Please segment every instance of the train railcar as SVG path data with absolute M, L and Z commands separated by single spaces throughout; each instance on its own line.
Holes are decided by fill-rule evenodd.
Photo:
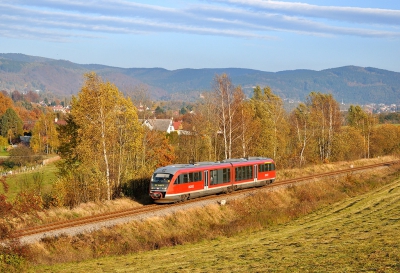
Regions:
M 158 168 L 153 174 L 151 178 L 149 194 L 155 203 L 172 203 L 208 195 L 222 193 L 227 193 L 239 189 L 266 185 L 275 181 L 276 174 L 274 161 L 272 159 L 263 157 L 248 157 L 250 158 L 229 159 L 217 162 L 199 162 L 192 164 L 176 164 Z

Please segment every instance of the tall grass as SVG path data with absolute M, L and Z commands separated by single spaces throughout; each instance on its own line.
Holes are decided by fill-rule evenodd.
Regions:
M 224 206 L 215 205 L 178 212 L 163 218 L 155 218 L 142 222 L 135 222 L 110 228 L 106 228 L 89 234 L 83 234 L 74 237 L 62 236 L 44 239 L 40 242 L 30 247 L 29 261 L 33 264 L 54 264 L 66 262 L 79 261 L 106 256 L 140 252 L 207 240 L 214 240 L 221 237 L 229 237 L 241 234 L 245 234 L 286 223 L 336 202 L 350 197 L 359 195 L 381 186 L 391 181 L 399 175 L 400 164 L 389 168 L 383 168 L 377 171 L 361 174 L 351 175 L 294 186 L 273 191 L 261 191 L 253 196 L 247 198 L 229 202 Z

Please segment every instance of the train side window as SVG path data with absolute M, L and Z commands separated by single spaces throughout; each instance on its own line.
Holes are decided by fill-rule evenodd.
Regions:
M 190 182 L 189 174 L 183 174 L 183 179 L 184 177 L 183 182 L 183 183 L 187 183 Z
M 188 182 L 193 182 L 194 180 L 194 173 L 189 173 L 188 176 Z
M 225 168 L 224 170 L 223 168 L 223 183 L 227 183 L 230 182 L 230 170 L 229 168 Z
M 223 169 L 215 170 L 211 170 L 210 173 L 210 177 L 211 183 L 209 184 L 214 185 L 219 184 L 226 183 L 230 182 L 230 170 L 229 168 L 225 168 Z
M 216 171 L 217 173 L 217 180 L 216 184 L 222 184 L 223 182 L 223 170 L 220 169 Z
M 210 173 L 211 183 L 209 184 L 214 185 L 218 183 L 218 181 L 217 170 L 211 170 Z
M 189 183 L 191 180 L 191 174 L 187 173 L 183 174 L 180 174 L 175 181 L 174 184 L 180 184 Z
M 272 163 L 267 163 L 258 165 L 259 166 L 258 170 L 259 168 L 259 172 L 264 172 L 271 171 L 275 170 L 275 165 Z
M 182 175 L 179 175 L 176 179 L 174 183 L 175 184 L 182 184 L 183 183 L 183 179 Z
M 239 167 L 236 167 L 235 170 L 235 181 L 240 181 L 241 173 L 241 171 Z
M 191 181 L 195 182 L 203 180 L 202 179 L 202 173 L 200 172 L 195 172 L 191 174 L 193 175 L 193 176 Z
M 244 167 L 246 168 L 246 178 L 244 179 L 249 179 L 253 178 L 253 170 L 252 166 L 248 166 Z
M 243 180 L 252 179 L 253 177 L 253 170 L 252 166 L 244 166 L 240 167 L 236 167 L 235 170 L 235 181 L 239 181 Z

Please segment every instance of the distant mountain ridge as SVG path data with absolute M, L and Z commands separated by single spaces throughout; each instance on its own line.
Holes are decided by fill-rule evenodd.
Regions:
M 313 91 L 332 94 L 336 100 L 348 103 L 361 104 L 371 103 L 400 104 L 400 73 L 369 67 L 348 66 L 317 71 L 304 69 L 276 72 L 268 72 L 250 69 L 234 68 L 187 69 L 169 70 L 161 68 L 121 68 L 95 64 L 78 64 L 68 61 L 10 53 L 2 53 L 0 57 L 0 90 L 17 91 L 39 90 L 51 92 L 58 96 L 68 96 L 77 94 L 83 83 L 83 74 L 90 71 L 94 71 L 104 79 L 117 85 L 121 91 L 133 90 L 134 86 L 143 85 L 148 86 L 149 92 L 155 100 L 193 100 L 198 98 L 201 92 L 212 90 L 213 80 L 216 74 L 228 73 L 234 85 L 241 85 L 247 95 L 251 96 L 254 86 L 258 85 L 262 87 L 270 86 L 274 92 L 281 97 L 304 101 L 308 94 Z

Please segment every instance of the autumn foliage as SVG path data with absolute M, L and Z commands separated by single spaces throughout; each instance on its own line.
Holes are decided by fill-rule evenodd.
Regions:
M 39 163 L 41 159 L 35 155 L 59 154 L 62 159 L 58 164 L 59 170 L 58 178 L 51 191 L 41 196 L 25 192 L 20 194 L 16 208 L 20 211 L 28 211 L 21 200 L 25 199 L 36 208 L 67 205 L 72 207 L 82 202 L 110 200 L 128 193 L 126 189 L 143 188 L 155 168 L 169 164 L 205 161 L 217 161 L 227 158 L 237 158 L 251 156 L 273 157 L 279 168 L 304 167 L 311 164 L 322 164 L 336 161 L 353 160 L 400 153 L 400 134 L 398 126 L 391 124 L 377 124 L 377 118 L 373 113 L 367 112 L 360 106 L 351 105 L 346 113 L 332 95 L 312 92 L 290 112 L 285 109 L 283 100 L 269 87 L 255 86 L 251 94 L 245 94 L 241 86 L 235 86 L 227 74 L 215 75 L 211 92 L 204 92 L 196 102 L 185 102 L 178 117 L 165 109 L 165 102 L 152 102 L 143 85 L 134 90 L 125 90 L 125 95 L 113 84 L 103 80 L 94 73 L 88 73 L 78 95 L 71 100 L 71 112 L 63 117 L 63 124 L 54 122 L 60 115 L 36 103 L 39 99 L 35 92 L 22 93 L 14 90 L 9 97 L 6 92 L 0 92 L 0 131 L 3 135 L 0 139 L 3 146 L 16 142 L 23 133 L 31 135 L 30 147 L 20 145 L 9 152 L 11 161 L 4 161 L 2 166 L 15 168 Z M 153 119 L 162 115 L 165 119 L 172 115 L 175 121 L 181 122 L 180 132 L 168 133 L 147 129 L 140 118 Z M 139 181 L 137 187 L 132 185 L 133 181 Z M 182 106 L 176 101 L 176 109 Z

